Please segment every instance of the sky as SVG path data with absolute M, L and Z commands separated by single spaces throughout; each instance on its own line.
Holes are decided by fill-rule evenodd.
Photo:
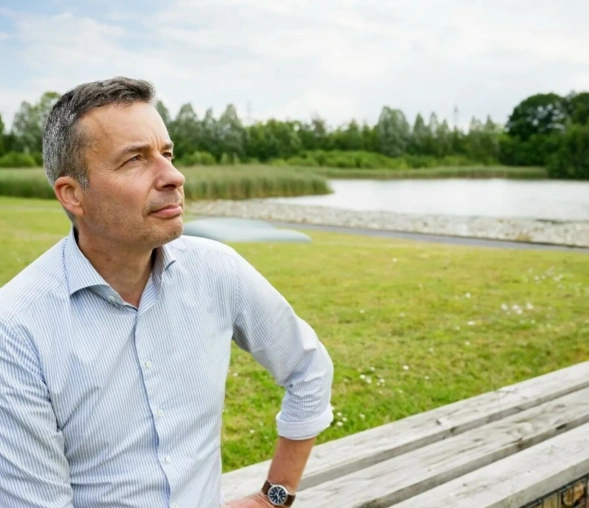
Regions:
M 121 75 L 151 80 L 173 115 L 184 102 L 192 103 L 200 118 L 210 106 L 218 116 L 228 103 L 234 104 L 243 120 L 288 119 L 307 120 L 318 114 L 334 127 L 354 119 L 375 123 L 384 105 L 404 111 L 411 124 L 418 112 L 427 117 L 433 111 L 453 123 L 455 106 L 459 126 L 467 126 L 472 115 L 483 119 L 488 115 L 503 124 L 518 102 L 535 93 L 589 91 L 589 0 L 167 0 L 163 3 L 152 0 L 0 0 L 0 113 L 8 125 L 22 101 L 36 102 L 44 91 L 53 90 L 63 93 L 81 83 Z

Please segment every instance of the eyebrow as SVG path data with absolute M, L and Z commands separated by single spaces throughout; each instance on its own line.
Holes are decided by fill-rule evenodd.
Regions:
M 122 157 L 125 155 L 130 153 L 143 152 L 147 151 L 151 149 L 151 145 L 143 143 L 138 143 L 129 145 L 121 150 L 117 155 L 118 158 Z M 174 142 L 168 142 L 163 145 L 162 150 L 172 150 L 174 146 Z

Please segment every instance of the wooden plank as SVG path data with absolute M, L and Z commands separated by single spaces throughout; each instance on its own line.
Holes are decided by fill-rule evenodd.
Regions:
M 506 417 L 589 386 L 589 361 L 579 364 L 448 405 L 385 425 L 317 446 L 312 451 L 299 490 L 303 490 L 419 448 L 432 443 Z M 222 475 L 222 487 L 227 500 L 239 499 L 258 491 L 267 474 L 271 462 L 265 461 Z
M 509 457 L 482 468 L 393 506 L 399 508 L 518 508 L 534 501 L 589 473 L 589 425 L 584 425 Z
M 589 422 L 589 387 L 504 419 L 419 449 L 303 491 L 297 497 L 297 505 L 318 508 L 332 508 L 336 506 L 371 508 L 391 506 L 451 480 L 542 442 L 556 435 Z

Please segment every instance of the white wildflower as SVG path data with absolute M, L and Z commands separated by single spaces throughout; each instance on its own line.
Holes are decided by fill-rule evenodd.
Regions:
M 404 365 L 403 368 L 403 370 L 407 371 L 409 370 L 409 366 L 408 365 Z

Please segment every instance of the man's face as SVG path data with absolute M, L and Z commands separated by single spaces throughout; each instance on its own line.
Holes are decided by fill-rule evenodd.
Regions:
M 184 177 L 172 164 L 172 144 L 164 123 L 154 107 L 145 103 L 135 103 L 129 106 L 112 105 L 92 110 L 81 121 L 81 127 L 90 141 L 85 156 L 90 185 L 82 191 L 83 214 L 77 221 L 79 229 L 92 238 L 125 246 L 133 250 L 148 249 L 160 246 L 180 236 L 183 231 L 182 213 L 184 204 Z

